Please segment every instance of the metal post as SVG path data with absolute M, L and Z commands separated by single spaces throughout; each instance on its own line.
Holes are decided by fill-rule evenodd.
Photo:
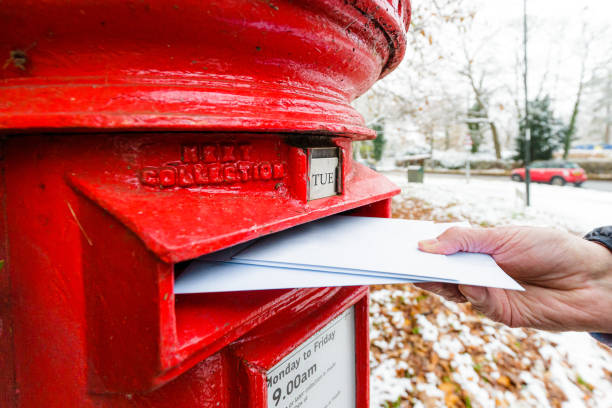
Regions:
M 531 137 L 529 123 L 528 92 L 527 74 L 528 70 L 527 59 L 527 0 L 524 0 L 524 19 L 523 23 L 524 51 L 524 74 L 523 78 L 524 82 L 525 112 L 525 132 L 524 136 L 525 144 L 525 152 L 524 156 L 525 164 L 525 175 L 526 197 L 526 205 L 530 206 L 530 171 L 529 167 L 531 159 L 530 151 Z

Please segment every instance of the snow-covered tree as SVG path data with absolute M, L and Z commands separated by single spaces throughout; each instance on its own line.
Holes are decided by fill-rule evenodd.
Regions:
M 551 107 L 551 102 L 549 96 L 529 101 L 529 108 L 528 125 L 531 137 L 530 144 L 530 152 L 531 160 L 547 160 L 552 158 L 553 153 L 562 143 L 567 131 L 560 120 L 555 117 Z M 526 125 L 525 118 L 522 116 L 520 124 L 520 135 L 516 140 L 517 150 L 515 159 L 522 162 L 524 161 L 526 144 L 524 138 L 521 136 L 525 134 Z
M 467 111 L 467 125 L 469 130 L 472 143 L 471 150 L 472 153 L 477 153 L 482 142 L 482 135 L 483 131 L 482 130 L 483 122 L 486 122 L 486 118 L 484 112 L 484 107 L 477 102 Z
M 378 121 L 372 125 L 372 129 L 376 131 L 376 139 L 373 140 L 373 157 L 376 162 L 380 161 L 383 155 L 383 151 L 386 143 L 384 129 L 384 118 Z

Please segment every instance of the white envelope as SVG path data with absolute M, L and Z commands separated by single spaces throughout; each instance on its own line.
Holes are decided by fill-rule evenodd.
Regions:
M 292 269 L 229 263 L 222 262 L 194 261 L 175 279 L 174 294 L 222 292 L 254 290 L 340 286 L 353 286 L 416 282 L 415 280 L 334 273 L 318 272 L 299 269 Z
M 489 255 L 468 253 L 459 253 L 448 256 L 425 253 L 417 249 L 417 241 L 436 237 L 451 226 L 468 226 L 464 223 L 435 224 L 425 221 L 345 216 L 333 216 L 300 226 L 204 256 L 193 262 L 175 281 L 175 293 L 195 293 L 290 288 L 365 285 L 433 281 L 522 290 L 521 286 L 501 270 Z
M 231 262 L 336 272 L 353 273 L 445 282 L 454 282 L 472 285 L 522 290 L 518 284 L 497 266 L 489 255 L 463 253 L 447 256 L 426 253 L 418 250 L 417 245 L 420 240 L 436 237 L 449 227 L 458 224 L 436 224 L 426 221 L 345 216 L 333 216 L 318 221 L 298 226 L 282 232 L 265 237 L 233 254 Z

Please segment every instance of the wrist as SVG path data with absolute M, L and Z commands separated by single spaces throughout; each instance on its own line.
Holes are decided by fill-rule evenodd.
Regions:
M 612 250 L 597 240 L 590 242 L 592 250 L 592 256 L 588 258 L 588 266 L 590 266 L 589 281 L 589 285 L 592 289 L 592 296 L 589 301 L 593 312 L 597 316 L 593 321 L 591 330 L 603 333 L 612 333 Z
M 603 244 L 598 240 L 594 240 L 590 242 L 593 252 L 593 257 L 589 260 L 592 267 L 591 275 L 594 280 L 605 284 L 606 282 L 612 284 L 612 249 Z

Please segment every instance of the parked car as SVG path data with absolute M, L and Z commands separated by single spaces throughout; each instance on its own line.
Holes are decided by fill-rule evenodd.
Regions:
M 586 172 L 575 163 L 567 161 L 553 160 L 549 161 L 535 161 L 530 164 L 530 175 L 531 181 L 536 182 L 550 183 L 550 184 L 562 186 L 568 183 L 572 183 L 577 187 L 587 180 Z M 512 170 L 511 179 L 515 181 L 523 181 L 525 178 L 525 168 L 519 168 Z

